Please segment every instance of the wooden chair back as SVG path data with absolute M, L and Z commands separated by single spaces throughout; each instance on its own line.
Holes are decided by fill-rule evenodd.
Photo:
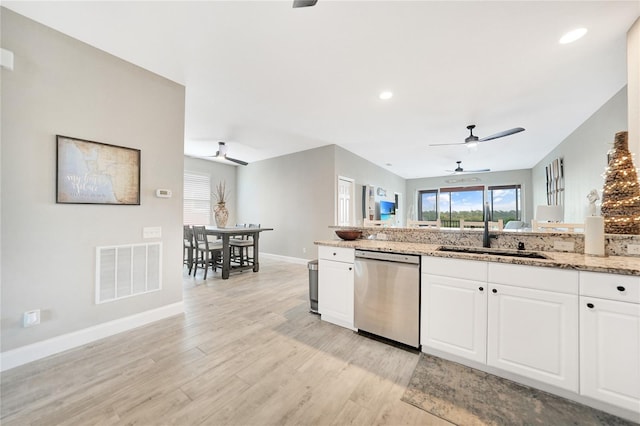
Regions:
M 407 222 L 407 226 L 411 228 L 439 228 L 441 227 L 441 223 L 440 219 L 438 219 L 434 221 L 414 220 L 408 220 Z
M 576 223 L 554 222 L 540 222 L 536 220 L 532 220 L 532 232 L 540 232 L 538 231 L 546 232 L 561 232 L 572 233 L 577 232 L 576 229 L 582 229 L 584 232 L 584 223 Z
M 463 230 L 466 228 L 484 228 L 484 221 L 467 221 L 461 218 L 460 223 L 460 229 Z M 488 223 L 489 229 L 496 230 L 500 230 L 500 231 L 504 229 L 504 222 L 502 218 L 497 221 L 489 221 Z

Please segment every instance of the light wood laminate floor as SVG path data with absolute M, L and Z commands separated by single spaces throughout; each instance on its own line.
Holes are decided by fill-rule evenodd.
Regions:
M 308 310 L 308 267 L 264 258 L 260 273 L 246 272 L 232 275 L 229 280 L 221 280 L 219 271 L 203 281 L 201 270 L 197 279 L 184 275 L 185 313 L 54 356 L 9 370 L 1 375 L 1 425 L 62 425 L 119 424 L 155 425 L 166 424 L 186 425 L 353 424 L 360 425 L 387 424 L 451 425 L 446 422 L 400 400 L 418 359 L 417 353 L 394 347 L 324 322 Z

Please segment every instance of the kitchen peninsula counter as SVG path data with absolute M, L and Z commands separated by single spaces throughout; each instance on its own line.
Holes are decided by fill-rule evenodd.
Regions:
M 388 252 L 423 255 L 437 257 L 473 260 L 556 268 L 626 275 L 640 276 L 640 257 L 620 256 L 597 257 L 576 253 L 545 251 L 535 251 L 544 255 L 547 259 L 526 258 L 488 254 L 450 252 L 438 251 L 444 244 L 433 244 L 363 239 L 348 241 L 336 239 L 315 241 L 316 245 Z

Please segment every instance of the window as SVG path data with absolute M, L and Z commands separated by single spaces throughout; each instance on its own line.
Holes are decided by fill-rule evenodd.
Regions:
M 520 199 L 521 185 L 505 185 L 503 186 L 492 186 L 488 187 L 488 193 L 491 211 L 493 220 L 503 219 L 504 224 L 505 224 L 512 220 L 520 220 L 521 216 L 521 203 Z
M 484 220 L 483 208 L 484 204 L 484 186 L 474 186 L 472 187 L 463 187 L 441 188 L 438 201 L 439 205 L 441 223 L 443 227 L 459 227 L 461 218 L 467 221 L 480 221 Z
M 210 224 L 211 198 L 210 177 L 207 175 L 184 172 L 184 190 L 183 213 L 183 218 L 184 224 L 193 225 L 206 225 Z
M 418 220 L 427 221 L 432 221 L 437 220 L 438 216 L 437 202 L 438 192 L 437 190 L 425 190 L 419 191 L 418 198 Z

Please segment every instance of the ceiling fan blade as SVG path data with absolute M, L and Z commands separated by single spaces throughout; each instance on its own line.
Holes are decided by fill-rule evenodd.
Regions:
M 236 159 L 227 156 L 223 157 L 228 160 L 244 166 L 248 165 L 248 163 L 244 161 Z
M 467 142 L 460 142 L 458 143 L 447 143 L 433 144 L 429 144 L 429 146 L 442 146 L 459 145 L 463 145 Z
M 305 7 L 314 6 L 317 2 L 317 0 L 294 0 L 293 3 L 293 8 Z
M 514 128 L 497 133 L 483 138 L 481 138 L 477 141 L 482 142 L 500 138 L 514 134 L 524 131 L 525 129 L 521 127 L 516 127 L 518 128 Z

